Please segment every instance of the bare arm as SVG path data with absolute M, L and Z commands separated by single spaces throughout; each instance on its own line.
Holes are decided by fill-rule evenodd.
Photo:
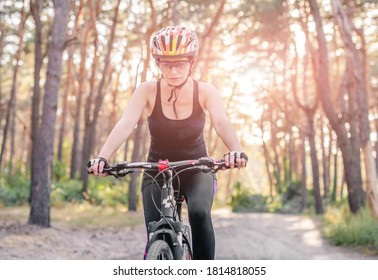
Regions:
M 143 111 L 147 104 L 147 94 L 149 91 L 149 85 L 145 83 L 139 86 L 132 95 L 124 112 L 122 116 L 112 130 L 100 151 L 97 158 L 102 158 L 108 161 L 112 156 L 128 138 L 131 134 L 140 118 Z M 94 161 L 93 166 L 88 169 L 89 171 L 93 170 L 94 176 L 102 172 L 104 165 L 104 161 Z
M 230 121 L 227 116 L 223 103 L 221 99 L 220 94 L 216 88 L 208 84 L 204 84 L 206 95 L 205 104 L 206 108 L 210 115 L 213 126 L 218 135 L 226 146 L 230 151 L 238 152 L 240 157 L 240 154 L 243 150 L 241 146 L 236 133 Z M 225 157 L 226 162 L 230 167 L 234 167 L 234 160 L 236 155 L 230 155 L 227 157 Z M 246 167 L 246 160 L 242 159 L 237 159 L 236 161 L 239 167 Z

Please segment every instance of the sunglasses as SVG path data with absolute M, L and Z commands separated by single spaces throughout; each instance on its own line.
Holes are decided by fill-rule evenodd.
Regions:
M 159 61 L 158 64 L 161 69 L 161 70 L 165 71 L 172 70 L 174 66 L 176 70 L 181 71 L 186 69 L 191 63 L 191 61 L 187 60 L 184 60 L 180 61 Z

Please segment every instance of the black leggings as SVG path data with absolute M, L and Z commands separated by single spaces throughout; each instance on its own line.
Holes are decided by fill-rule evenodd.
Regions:
M 216 186 L 216 178 L 214 174 L 188 171 L 186 172 L 180 173 L 180 193 L 184 196 L 187 203 L 188 209 L 189 222 L 191 226 L 192 233 L 193 253 L 193 259 L 214 259 L 215 251 L 215 239 L 211 216 L 211 209 L 213 202 Z M 152 194 L 157 205 L 160 206 L 160 189 L 149 176 L 145 174 L 143 177 L 142 187 L 143 203 L 146 228 L 149 222 L 160 220 L 160 215 L 155 206 L 152 199 Z M 174 181 L 174 186 L 177 186 L 177 178 Z M 163 181 L 160 180 L 156 180 L 159 184 Z

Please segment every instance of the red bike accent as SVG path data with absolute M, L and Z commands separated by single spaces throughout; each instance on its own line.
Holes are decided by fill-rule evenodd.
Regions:
M 169 161 L 167 160 L 159 160 L 158 164 L 158 168 L 159 172 L 163 172 L 161 171 L 165 170 L 169 168 Z

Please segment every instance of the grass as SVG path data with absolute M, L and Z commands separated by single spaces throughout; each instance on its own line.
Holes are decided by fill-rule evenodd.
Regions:
M 82 203 L 78 204 L 70 203 L 60 207 L 53 207 L 51 210 L 51 225 L 59 224 L 74 228 L 109 228 L 134 227 L 144 223 L 142 212 L 128 212 L 125 207 L 94 206 L 88 203 Z M 14 207 L 0 208 L 0 220 L 7 224 L 18 223 L 27 223 L 30 210 L 28 206 L 21 206 L 19 207 Z
M 352 215 L 347 208 L 344 206 L 340 208 L 330 207 L 324 217 L 324 224 L 323 233 L 332 243 L 338 246 L 346 246 L 357 247 L 363 250 L 365 254 L 378 255 L 378 219 L 372 217 L 368 209 L 362 209 L 358 214 Z

